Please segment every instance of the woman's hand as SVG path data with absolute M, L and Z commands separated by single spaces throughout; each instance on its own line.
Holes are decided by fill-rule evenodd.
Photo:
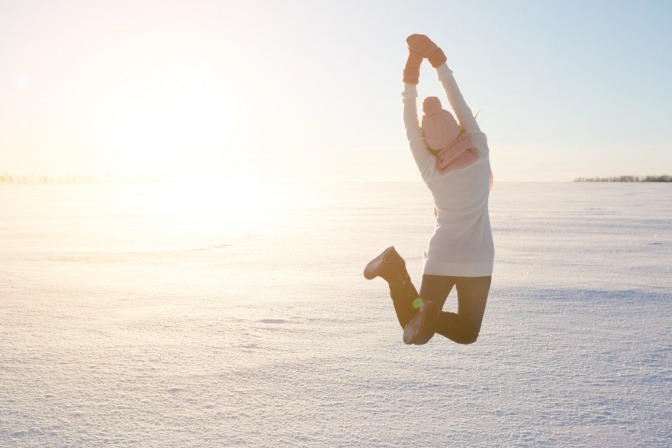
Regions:
M 422 57 L 426 57 L 434 68 L 438 67 L 446 62 L 447 58 L 443 52 L 430 38 L 425 35 L 419 34 L 414 34 L 409 36 L 406 40 L 410 51 L 420 54 Z

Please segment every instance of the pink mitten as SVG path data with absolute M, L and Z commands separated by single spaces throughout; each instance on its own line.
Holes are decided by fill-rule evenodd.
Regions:
M 441 49 L 429 38 L 425 35 L 419 34 L 413 34 L 406 38 L 409 49 L 413 52 L 418 53 L 424 57 L 426 57 L 434 68 L 438 67 L 446 62 L 447 58 Z
M 412 51 L 409 51 L 409 55 L 403 72 L 403 82 L 405 83 L 417 85 L 419 81 L 420 66 L 422 62 L 423 58 L 421 55 Z

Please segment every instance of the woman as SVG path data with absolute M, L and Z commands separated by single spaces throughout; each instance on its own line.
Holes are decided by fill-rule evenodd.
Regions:
M 419 296 L 407 272 L 404 261 L 392 246 L 366 265 L 364 275 L 368 280 L 380 276 L 388 282 L 392 299 L 399 322 L 404 330 L 403 339 L 406 344 L 423 345 L 438 333 L 458 343 L 467 344 L 475 342 L 479 334 L 489 292 L 493 267 L 494 247 L 488 213 L 488 199 L 492 180 L 487 141 L 460 92 L 442 50 L 426 36 L 415 34 L 407 38 L 409 53 L 403 76 L 404 121 L 411 150 L 420 172 L 434 199 L 437 224 L 424 255 L 423 277 Z M 418 122 L 416 100 L 420 64 L 426 57 L 437 72 L 459 124 L 455 120 L 450 112 L 442 109 L 438 97 L 428 97 L 423 104 L 424 115 L 421 128 Z M 454 285 L 457 289 L 458 313 L 442 311 L 443 306 Z

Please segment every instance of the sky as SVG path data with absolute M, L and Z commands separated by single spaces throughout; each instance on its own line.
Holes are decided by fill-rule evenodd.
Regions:
M 507 181 L 570 181 L 577 177 L 672 174 L 672 3 L 665 1 L 388 1 L 133 0 L 105 1 L 75 0 L 0 0 L 0 174 L 175 179 L 270 179 L 368 181 L 411 181 L 420 179 L 405 137 L 402 118 L 401 77 L 407 54 L 405 38 L 414 32 L 428 35 L 444 50 L 461 90 L 488 138 L 495 179 Z M 445 97 L 434 70 L 426 63 L 421 70 L 419 94 Z

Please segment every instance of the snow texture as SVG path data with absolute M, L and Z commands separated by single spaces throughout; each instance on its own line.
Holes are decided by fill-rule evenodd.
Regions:
M 672 189 L 669 184 L 499 183 L 491 194 L 491 215 L 497 253 L 493 285 L 481 335 L 477 343 L 464 347 L 437 336 L 424 347 L 405 346 L 383 280 L 366 281 L 360 273 L 367 261 L 391 244 L 405 257 L 414 279 L 419 281 L 423 250 L 433 229 L 432 200 L 422 184 L 360 184 L 270 185 L 261 192 L 227 191 L 215 186 L 143 185 L 1 185 L 0 195 L 0 447 L 192 446 L 197 447 L 398 447 L 402 446 L 545 447 L 668 447 L 672 438 Z M 453 296 L 445 307 L 456 307 Z

